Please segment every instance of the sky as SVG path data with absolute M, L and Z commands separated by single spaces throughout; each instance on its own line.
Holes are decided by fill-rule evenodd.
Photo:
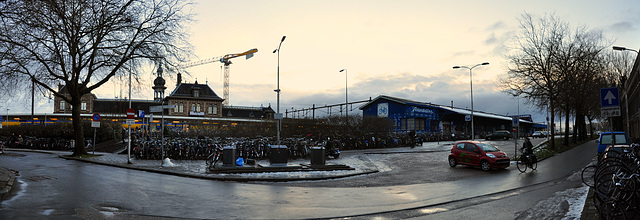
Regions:
M 535 122 L 543 122 L 546 113 L 499 90 L 498 77 L 507 73 L 506 50 L 519 30 L 518 18 L 525 12 L 537 18 L 546 14 L 554 14 L 574 28 L 583 25 L 594 31 L 602 31 L 612 44 L 638 50 L 640 43 L 640 3 L 631 0 L 597 1 L 509 1 L 505 0 L 487 1 L 440 1 L 410 0 L 388 1 L 364 0 L 337 1 L 333 0 L 313 1 L 282 0 L 278 1 L 220 1 L 196 0 L 193 10 L 195 21 L 187 25 L 194 56 L 192 61 L 242 52 L 257 47 L 255 56 L 247 60 L 243 57 L 234 58 L 230 67 L 230 104 L 236 106 L 270 106 L 277 109 L 277 79 L 278 55 L 271 52 L 277 48 L 282 36 L 287 36 L 281 47 L 279 63 L 280 111 L 345 103 L 345 85 L 349 102 L 366 100 L 384 95 L 424 102 L 470 108 L 470 85 L 469 70 L 451 68 L 458 65 L 467 67 L 488 61 L 490 65 L 473 68 L 473 95 L 474 109 L 503 115 L 532 114 Z M 183 82 L 207 84 L 222 98 L 223 90 L 222 63 L 212 63 L 184 69 L 189 73 L 182 74 Z M 153 99 L 152 83 L 155 78 L 155 66 L 143 70 L 141 84 L 134 89 L 133 99 Z M 114 81 L 93 92 L 99 99 L 127 96 L 128 85 Z M 39 99 L 35 112 L 53 112 L 53 100 Z M 9 100 L 11 105 L 17 105 L 10 112 L 30 112 L 30 102 Z M 175 73 L 165 73 L 168 96 L 175 87 Z M 355 104 L 350 114 L 362 113 Z M 327 110 L 317 110 L 315 115 L 323 115 Z M 340 109 L 334 108 L 331 113 L 338 114 Z

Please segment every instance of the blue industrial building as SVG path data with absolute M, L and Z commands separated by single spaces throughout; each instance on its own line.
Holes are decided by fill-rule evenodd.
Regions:
M 359 108 L 363 111 L 363 117 L 372 117 L 387 118 L 393 121 L 393 131 L 398 132 L 437 133 L 444 135 L 462 135 L 462 137 L 470 137 L 471 130 L 470 119 L 471 110 L 466 109 L 457 108 L 450 106 L 445 106 L 429 103 L 421 102 L 381 95 Z M 514 131 L 514 117 L 483 112 L 475 110 L 474 113 L 474 129 L 476 138 L 481 138 L 497 130 L 505 130 Z M 528 116 L 520 116 L 518 120 L 520 129 L 518 134 L 523 135 L 532 133 L 536 129 L 540 129 L 540 124 L 533 123 L 530 115 Z

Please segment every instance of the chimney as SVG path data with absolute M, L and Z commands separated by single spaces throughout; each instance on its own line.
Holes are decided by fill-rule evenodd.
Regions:
M 181 83 L 181 73 L 178 73 L 177 76 L 177 82 L 176 86 L 180 85 Z

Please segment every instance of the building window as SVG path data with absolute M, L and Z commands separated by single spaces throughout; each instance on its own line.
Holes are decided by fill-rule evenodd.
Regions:
M 81 104 L 81 109 L 82 111 L 86 111 L 87 109 L 87 105 L 86 101 L 82 101 Z
M 213 107 L 213 111 L 214 113 L 212 114 L 217 115 L 218 109 L 218 105 L 214 104 Z
M 179 112 L 182 113 L 184 112 L 184 104 L 183 103 L 179 103 L 178 108 L 179 106 Z
M 65 107 L 66 103 L 64 100 L 62 100 L 60 101 L 59 110 L 64 111 L 66 106 Z
M 196 107 L 196 112 L 201 112 L 201 105 L 198 103 Z
M 199 90 L 194 90 L 193 93 L 194 98 L 195 97 L 199 97 Z
M 208 113 L 209 115 L 213 114 L 213 105 L 210 104 L 208 107 Z
M 195 112 L 195 104 L 192 104 L 191 109 L 192 112 Z

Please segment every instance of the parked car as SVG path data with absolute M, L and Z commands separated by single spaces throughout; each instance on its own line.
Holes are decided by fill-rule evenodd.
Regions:
M 532 138 L 545 138 L 547 135 L 547 133 L 542 131 L 537 131 L 532 134 Z
M 501 131 L 496 131 L 489 135 L 485 136 L 485 139 L 488 140 L 500 140 L 498 139 L 506 140 L 510 139 L 512 136 L 510 132 L 505 130 L 499 130 Z
M 503 169 L 510 166 L 510 159 L 507 154 L 497 148 L 497 147 L 487 143 L 475 141 L 462 141 L 454 144 L 448 157 L 448 162 L 451 167 L 455 167 L 459 164 L 480 167 L 482 170 L 487 171 L 491 169 Z
M 599 139 L 595 142 L 599 144 L 598 145 L 597 153 L 598 159 L 600 159 L 608 146 L 613 144 L 612 143 L 612 132 L 603 132 L 602 134 L 601 132 Z M 626 133 L 624 132 L 613 132 L 615 138 L 615 142 L 613 145 L 629 145 L 629 141 Z

